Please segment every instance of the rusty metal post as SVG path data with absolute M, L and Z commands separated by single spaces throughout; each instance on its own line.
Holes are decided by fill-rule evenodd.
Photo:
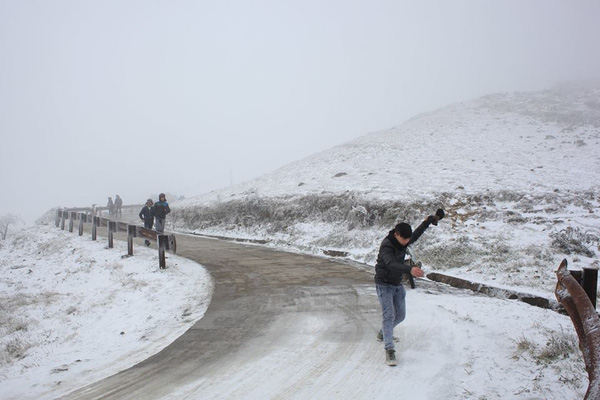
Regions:
M 168 239 L 168 235 L 158 235 L 158 243 L 159 261 L 159 265 L 160 269 L 165 269 L 166 267 L 166 263 L 165 250 L 167 246 Z
M 565 309 L 569 315 L 579 338 L 579 346 L 582 353 L 588 375 L 588 379 L 589 385 L 584 400 L 600 399 L 600 318 L 592 305 L 588 296 L 579 283 L 570 273 L 567 268 L 567 261 L 565 258 L 560 265 L 557 271 L 558 280 L 555 291 L 556 298 Z
M 116 222 L 114 221 L 108 221 L 108 246 L 109 248 L 113 248 L 114 247 L 113 234 L 116 230 Z
M 92 221 L 92 239 L 94 242 L 97 238 L 97 228 L 99 225 L 99 217 L 95 216 L 93 216 Z
M 69 212 L 69 232 L 73 232 L 74 221 L 76 214 L 75 212 Z
M 135 225 L 128 225 L 127 228 L 128 236 L 127 240 L 128 246 L 128 255 L 131 256 L 133 255 L 133 238 L 137 236 L 136 234 L 137 230 Z

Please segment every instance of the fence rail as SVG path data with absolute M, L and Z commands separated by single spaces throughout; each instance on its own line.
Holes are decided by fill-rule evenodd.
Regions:
M 65 225 L 68 221 L 68 231 L 73 233 L 75 221 L 79 221 L 78 230 L 79 236 L 83 235 L 85 223 L 91 223 L 91 237 L 93 241 L 97 240 L 97 231 L 99 227 L 107 227 L 107 232 L 108 248 L 114 248 L 114 233 L 119 232 L 127 232 L 128 256 L 133 256 L 134 251 L 133 246 L 135 237 L 142 237 L 158 244 L 159 262 L 159 269 L 166 269 L 166 251 L 176 252 L 176 239 L 174 234 L 166 235 L 153 230 L 142 227 L 138 225 L 130 224 L 97 215 L 109 208 L 103 207 L 93 207 L 89 208 L 74 208 L 57 210 L 55 225 L 65 231 Z M 123 206 L 122 209 L 140 209 L 143 205 L 131 205 L 129 206 Z

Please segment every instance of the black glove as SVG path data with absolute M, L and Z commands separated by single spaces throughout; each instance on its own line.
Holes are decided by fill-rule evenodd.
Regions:
M 437 226 L 438 221 L 444 218 L 445 214 L 444 210 L 440 208 L 440 209 L 437 210 L 435 215 L 431 215 L 427 217 L 427 221 L 428 221 L 435 226 Z
M 440 208 L 436 211 L 436 215 L 438 218 L 438 220 L 440 220 L 444 218 L 445 214 L 444 210 Z

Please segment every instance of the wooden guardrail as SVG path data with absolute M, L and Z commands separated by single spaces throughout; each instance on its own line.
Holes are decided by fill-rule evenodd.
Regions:
M 555 295 L 560 304 L 565 308 L 573 323 L 579 339 L 579 346 L 582 353 L 589 379 L 588 389 L 584 398 L 590 400 L 595 400 L 600 399 L 600 319 L 592 303 L 596 296 L 596 287 L 594 283 L 592 300 L 584 288 L 567 268 L 567 260 L 563 260 L 557 271 L 558 282 L 555 291 Z
M 99 227 L 107 227 L 108 248 L 113 248 L 114 244 L 114 232 L 127 232 L 128 255 L 133 257 L 133 239 L 136 237 L 142 237 L 148 240 L 158 243 L 159 262 L 159 266 L 162 270 L 166 268 L 166 258 L 165 251 L 169 251 L 176 252 L 176 240 L 175 235 L 171 234 L 168 235 L 133 224 L 129 224 L 96 215 L 99 210 L 95 208 L 81 208 L 57 210 L 55 225 L 65 231 L 65 223 L 68 219 L 68 230 L 73 233 L 75 221 L 79 221 L 78 230 L 80 236 L 83 236 L 84 224 L 91 223 L 91 236 L 92 240 L 97 240 L 97 231 Z M 137 206 L 124 206 L 123 209 L 128 208 L 139 207 Z

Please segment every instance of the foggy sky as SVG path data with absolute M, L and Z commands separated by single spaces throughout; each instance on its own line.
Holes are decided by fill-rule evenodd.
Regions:
M 600 2 L 594 0 L 412 1 L 371 0 L 205 1 L 64 1 L 0 0 L 0 214 L 13 211 L 30 222 L 52 207 L 105 204 L 108 196 L 120 194 L 126 204 L 143 202 L 151 193 L 170 192 L 188 197 L 256 177 L 292 162 L 368 133 L 396 126 L 416 114 L 489 93 L 545 89 L 560 81 L 600 78 Z

